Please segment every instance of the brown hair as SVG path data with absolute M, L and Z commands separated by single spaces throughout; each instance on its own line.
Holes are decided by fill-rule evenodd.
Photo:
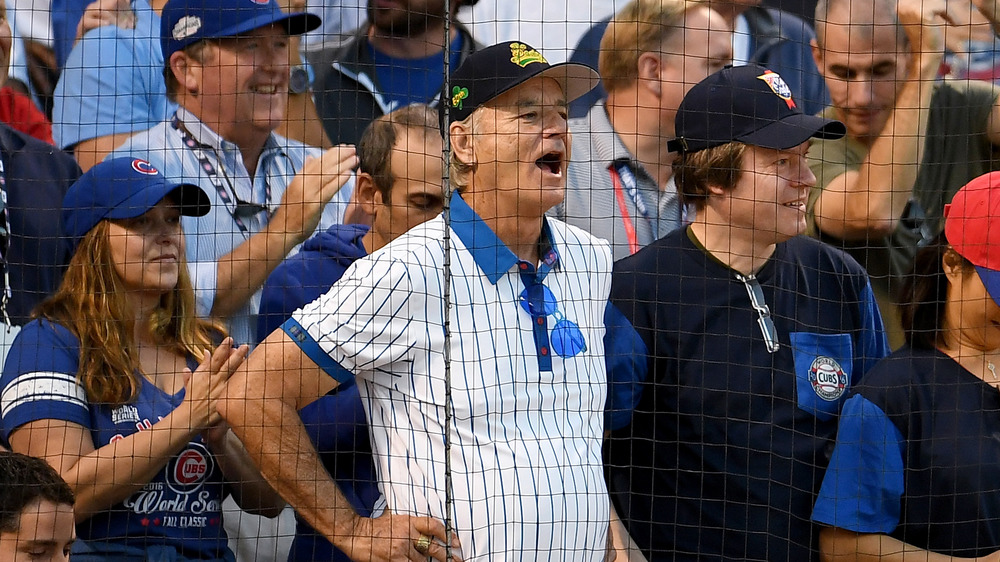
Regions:
M 949 284 L 944 267 L 945 259 L 958 261 L 963 269 L 970 273 L 975 272 L 972 263 L 952 249 L 943 232 L 926 246 L 920 249 L 915 256 L 913 269 L 905 282 L 900 294 L 901 312 L 901 321 L 906 343 L 914 348 L 925 349 L 935 349 L 942 344 L 943 322 L 947 305 Z
M 40 304 L 34 314 L 65 326 L 78 338 L 80 353 L 78 380 L 87 393 L 88 399 L 96 403 L 119 405 L 135 400 L 140 387 L 140 371 L 134 331 L 135 326 L 134 313 L 128 304 L 124 285 L 114 266 L 110 248 L 108 220 L 103 220 L 82 238 L 70 262 L 62 282 L 57 292 Z M 221 324 L 196 318 L 194 292 L 184 255 L 180 252 L 178 281 L 173 290 L 163 295 L 157 308 L 151 313 L 150 328 L 156 344 L 165 346 L 178 353 L 199 356 L 206 350 L 211 350 L 214 344 L 225 331 Z
M 693 205 L 699 210 L 703 209 L 707 203 L 707 199 L 710 194 L 710 186 L 715 186 L 727 191 L 734 189 L 742 174 L 742 164 L 747 145 L 740 142 L 734 141 L 725 144 L 690 153 L 681 153 L 673 165 L 673 169 L 678 193 L 683 203 Z
M 440 131 L 437 111 L 426 104 L 412 104 L 377 118 L 366 128 L 358 144 L 359 170 L 372 176 L 375 186 L 383 196 L 383 200 L 388 204 L 391 189 L 395 181 L 390 165 L 391 155 L 399 136 L 405 135 L 407 130 L 421 131 L 427 136 L 436 135 L 440 137 Z
M 41 459 L 17 453 L 0 450 L 0 532 L 15 532 L 19 529 L 21 512 L 31 503 L 40 498 L 56 504 L 73 506 L 75 501 L 72 489 L 47 462 Z
M 641 55 L 646 52 L 660 53 L 665 42 L 678 32 L 684 30 L 684 18 L 689 10 L 702 4 L 696 0 L 633 0 L 618 12 L 609 23 L 601 41 L 599 57 L 599 72 L 606 90 L 610 92 L 626 87 L 635 82 L 638 77 L 638 62 Z

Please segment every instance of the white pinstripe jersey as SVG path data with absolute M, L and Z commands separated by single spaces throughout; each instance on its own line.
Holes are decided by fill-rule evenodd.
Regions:
M 545 230 L 553 245 L 538 273 L 557 299 L 561 314 L 580 325 L 587 349 L 573 357 L 551 356 L 551 371 L 541 369 L 550 353 L 544 342 L 536 345 L 532 316 L 517 302 L 524 286 L 516 257 L 457 195 L 452 201 L 451 362 L 453 420 L 451 455 L 454 496 L 454 520 L 465 560 L 603 560 L 610 506 L 602 471 L 601 445 L 606 387 L 603 317 L 610 287 L 611 248 L 581 230 L 550 219 Z M 445 518 L 444 413 L 446 397 L 444 349 L 443 266 L 444 220 L 440 217 L 417 227 L 376 253 L 357 261 L 331 291 L 293 316 L 284 328 L 309 356 L 339 381 L 351 372 L 358 377 L 368 416 L 381 484 L 392 512 Z M 556 318 L 548 317 L 546 327 L 550 330 Z

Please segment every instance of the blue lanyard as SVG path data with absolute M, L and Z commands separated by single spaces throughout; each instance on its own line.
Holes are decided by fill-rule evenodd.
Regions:
M 232 198 L 220 179 L 220 175 L 206 154 L 206 149 L 212 150 L 218 161 L 218 155 L 213 147 L 200 143 L 194 139 L 190 133 L 183 125 L 175 112 L 171 120 L 172 127 L 181 133 L 184 146 L 189 149 L 199 162 L 201 168 L 215 188 L 219 197 L 232 216 L 234 222 L 245 237 L 249 237 L 249 229 L 241 218 L 240 207 L 249 205 L 238 199 L 235 188 L 226 175 L 225 179 L 233 193 Z M 273 214 L 270 208 L 272 197 L 270 185 L 265 172 L 265 202 L 257 212 L 267 211 L 269 221 Z
M 618 194 L 619 201 L 626 232 L 629 236 L 629 241 L 633 254 L 638 248 L 638 242 L 635 238 L 635 230 L 630 221 L 631 219 L 627 209 L 622 203 L 623 195 L 627 194 L 640 214 L 650 227 L 654 240 L 659 238 L 657 224 L 652 219 L 638 189 L 638 181 L 635 175 L 625 160 L 615 160 L 609 168 L 613 185 Z
M 0 156 L 0 201 L 2 205 L 0 209 L 0 226 L 3 230 L 0 234 L 0 261 L 2 261 L 4 289 L 0 298 L 0 314 L 2 314 L 2 321 L 10 327 L 11 323 L 7 310 L 7 304 L 12 295 L 12 291 L 9 274 L 8 262 L 11 237 L 10 211 L 8 205 L 5 167 L 2 156 Z

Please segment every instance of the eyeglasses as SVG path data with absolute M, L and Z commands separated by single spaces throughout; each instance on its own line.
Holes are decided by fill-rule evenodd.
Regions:
M 758 322 L 769 353 L 776 353 L 780 348 L 777 331 L 770 312 L 765 300 L 762 287 L 754 275 L 744 276 L 740 274 L 736 274 L 736 278 L 743 282 L 745 286 L 753 308 L 758 314 Z
M 553 316 L 556 322 L 551 331 L 551 339 L 550 344 L 553 351 L 561 357 L 573 357 L 586 350 L 587 348 L 582 331 L 576 323 L 565 318 L 559 309 L 557 299 L 548 287 L 540 283 L 534 283 L 525 288 L 520 295 L 520 303 L 523 309 L 531 315 L 534 320 L 538 321 L 548 316 Z
M 245 201 L 239 198 L 234 189 L 232 189 L 235 202 L 235 209 L 234 214 L 241 217 L 248 218 L 263 212 L 269 211 L 269 207 L 263 204 Z

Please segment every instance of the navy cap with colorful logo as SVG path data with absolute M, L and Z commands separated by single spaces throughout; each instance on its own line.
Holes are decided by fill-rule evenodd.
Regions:
M 675 152 L 694 152 L 736 141 L 755 146 L 780 150 L 789 149 L 804 143 L 810 138 L 837 139 L 846 135 L 846 127 L 839 121 L 804 114 L 795 102 L 790 89 L 780 75 L 759 65 L 752 64 L 738 67 L 729 66 L 712 74 L 691 88 L 680 104 L 675 119 L 675 139 L 668 142 L 668 150 Z
M 321 21 L 318 16 L 307 13 L 284 13 L 276 0 L 168 0 L 161 15 L 161 44 L 164 60 L 168 62 L 172 54 L 201 40 L 231 37 L 276 23 L 282 24 L 290 35 L 297 35 L 319 28 Z
M 68 190 L 63 201 L 62 218 L 64 230 L 74 248 L 84 236 L 102 220 L 135 218 L 141 216 L 170 194 L 185 216 L 203 216 L 209 212 L 211 204 L 209 197 L 198 185 L 168 182 L 164 176 L 147 161 L 129 156 L 107 160 L 96 165 L 81 176 Z
M 522 42 L 510 41 L 488 47 L 472 53 L 451 76 L 447 84 L 444 98 L 449 108 L 449 122 L 453 123 L 466 119 L 476 108 L 521 84 L 535 77 L 542 76 L 556 79 L 562 87 L 569 103 L 595 88 L 599 80 L 597 72 L 585 65 L 574 63 L 562 63 L 551 65 L 537 50 Z

